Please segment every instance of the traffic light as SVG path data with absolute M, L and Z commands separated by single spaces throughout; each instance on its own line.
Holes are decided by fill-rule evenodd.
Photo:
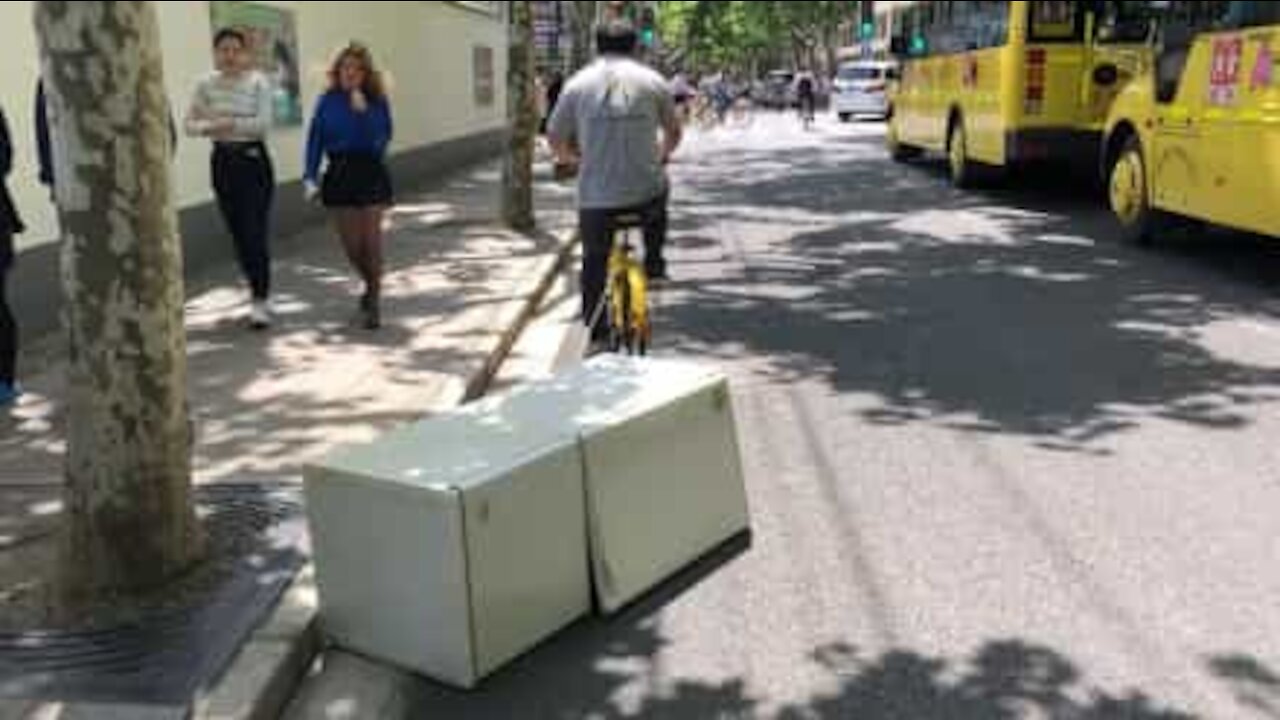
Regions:
M 863 0 L 860 4 L 860 19 L 858 35 L 860 40 L 867 41 L 874 39 L 876 30 L 876 26 L 874 8 L 874 3 L 870 0 Z
M 656 19 L 654 9 L 650 6 L 645 6 L 642 11 L 639 26 L 639 38 L 642 45 L 649 48 L 655 47 L 656 39 Z

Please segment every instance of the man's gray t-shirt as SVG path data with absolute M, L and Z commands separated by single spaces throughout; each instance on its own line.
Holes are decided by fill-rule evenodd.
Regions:
M 585 209 L 619 209 L 633 207 L 653 200 L 666 191 L 666 180 L 658 141 L 659 130 L 675 123 L 674 103 L 665 78 L 632 59 L 605 57 L 585 68 L 567 83 L 548 126 L 549 133 L 555 140 L 574 143 L 580 151 L 579 206 Z

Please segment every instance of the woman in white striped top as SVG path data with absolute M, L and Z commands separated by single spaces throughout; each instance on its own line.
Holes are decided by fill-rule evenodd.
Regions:
M 270 218 L 275 186 L 274 171 L 265 141 L 273 121 L 273 90 L 264 75 L 251 69 L 246 36 L 238 30 L 224 29 L 217 33 L 214 43 L 217 70 L 197 86 L 185 124 L 188 135 L 211 138 L 214 146 L 211 161 L 212 179 L 220 210 L 232 236 L 241 268 L 249 284 L 252 296 L 251 327 L 260 331 L 271 325 L 270 306 L 271 275 L 269 241 Z

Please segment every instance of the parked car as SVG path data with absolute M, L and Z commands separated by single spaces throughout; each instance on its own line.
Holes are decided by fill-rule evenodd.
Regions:
M 760 104 L 766 107 L 776 109 L 784 109 L 795 106 L 797 101 L 794 85 L 795 73 L 787 70 L 776 70 L 767 74 L 763 81 L 762 90 L 759 100 Z
M 898 64 L 887 61 L 856 61 L 843 64 L 839 67 L 833 86 L 832 105 L 840 120 L 845 123 L 857 116 L 888 117 L 890 113 L 889 86 L 900 78 L 900 70 Z

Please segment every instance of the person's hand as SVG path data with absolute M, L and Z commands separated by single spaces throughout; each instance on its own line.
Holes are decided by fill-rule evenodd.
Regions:
M 225 139 L 231 135 L 235 129 L 235 122 L 230 118 L 222 117 L 213 120 L 208 123 L 208 135 L 216 139 Z
M 368 99 L 364 92 L 360 89 L 356 89 L 351 92 L 351 106 L 354 111 L 358 113 L 363 113 L 367 111 L 369 106 Z
M 315 182 L 309 180 L 304 182 L 304 197 L 307 203 L 315 203 L 319 200 L 320 194 L 320 190 L 318 186 Z

